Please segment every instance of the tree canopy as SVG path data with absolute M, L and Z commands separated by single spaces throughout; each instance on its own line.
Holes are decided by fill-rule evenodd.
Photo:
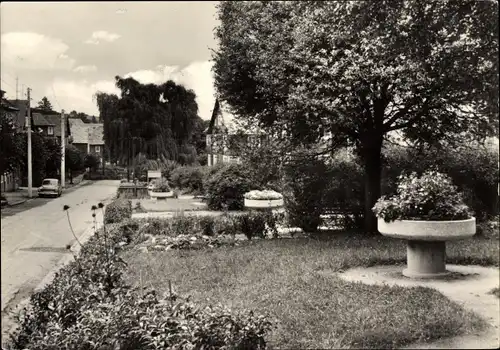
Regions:
M 53 107 L 51 103 L 48 99 L 48 98 L 44 96 L 38 103 L 38 108 L 44 111 L 49 112 L 53 110 Z
M 160 85 L 150 84 L 142 84 L 132 78 L 123 78 L 116 76 L 116 85 L 121 91 L 121 97 L 113 94 L 97 93 L 96 99 L 100 114 L 100 118 L 104 125 L 104 139 L 109 148 L 112 159 L 123 163 L 141 153 L 152 159 L 158 159 L 162 157 L 181 162 L 189 162 L 196 158 L 196 149 L 191 143 L 196 126 L 199 122 L 198 107 L 195 100 L 196 96 L 193 91 L 169 81 Z
M 215 85 L 221 99 L 232 106 L 237 117 L 256 122 L 263 128 L 278 127 L 296 144 L 312 144 L 330 132 L 332 148 L 351 144 L 363 161 L 366 175 L 365 208 L 366 229 L 376 231 L 376 222 L 371 210 L 380 193 L 381 146 L 393 131 L 399 131 L 408 139 L 419 143 L 463 140 L 464 136 L 479 139 L 498 132 L 498 1 L 424 1 L 409 0 L 405 1 L 381 1 L 221 2 L 218 6 L 218 14 L 221 24 L 216 30 L 220 48 L 214 52 Z

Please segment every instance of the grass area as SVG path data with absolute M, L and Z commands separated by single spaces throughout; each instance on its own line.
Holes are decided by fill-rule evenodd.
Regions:
M 395 348 L 406 344 L 471 332 L 482 326 L 482 321 L 433 289 L 365 285 L 360 283 L 351 283 L 320 273 L 325 270 L 339 271 L 356 266 L 371 266 L 381 264 L 405 264 L 406 247 L 404 242 L 383 237 L 368 237 L 354 233 L 333 235 L 324 234 L 313 239 L 265 240 L 250 242 L 244 246 L 219 248 L 214 250 L 153 252 L 146 254 L 130 251 L 123 255 L 130 268 L 128 276 L 129 282 L 153 287 L 159 291 L 167 291 L 169 279 L 176 292 L 192 295 L 195 299 L 212 303 L 222 303 L 236 309 L 250 309 L 268 314 L 275 319 L 276 327 L 268 339 L 270 348 L 337 348 L 346 347 Z M 498 265 L 498 243 L 494 240 L 474 239 L 450 243 L 447 248 L 448 262 L 460 264 Z

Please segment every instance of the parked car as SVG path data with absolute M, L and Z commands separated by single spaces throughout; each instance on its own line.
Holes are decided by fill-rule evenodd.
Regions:
M 62 187 L 59 180 L 57 179 L 49 178 L 51 179 L 45 179 L 42 181 L 42 185 L 38 190 L 38 197 L 53 196 L 57 197 L 61 196 L 62 192 Z

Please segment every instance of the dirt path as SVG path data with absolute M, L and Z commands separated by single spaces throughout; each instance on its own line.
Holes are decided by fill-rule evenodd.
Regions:
M 500 328 L 500 299 L 490 293 L 492 289 L 499 287 L 500 273 L 498 268 L 489 268 L 477 266 L 469 266 L 447 265 L 448 270 L 466 275 L 463 279 L 444 281 L 435 280 L 431 281 L 413 280 L 398 276 L 401 268 L 392 266 L 384 267 L 359 268 L 351 269 L 338 276 L 349 281 L 357 281 L 369 284 L 379 284 L 386 283 L 390 285 L 411 286 L 422 286 L 436 289 L 452 300 L 477 314 L 487 321 L 489 327 L 482 333 L 449 338 L 429 343 L 412 344 L 404 349 L 497 349 L 500 345 L 499 336 Z

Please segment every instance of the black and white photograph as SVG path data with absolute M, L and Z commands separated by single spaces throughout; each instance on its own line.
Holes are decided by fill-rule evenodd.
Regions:
M 500 349 L 499 0 L 410 0 L 236 1 L 3 1 L 0 6 L 1 350 L 64 350 L 443 349 Z

